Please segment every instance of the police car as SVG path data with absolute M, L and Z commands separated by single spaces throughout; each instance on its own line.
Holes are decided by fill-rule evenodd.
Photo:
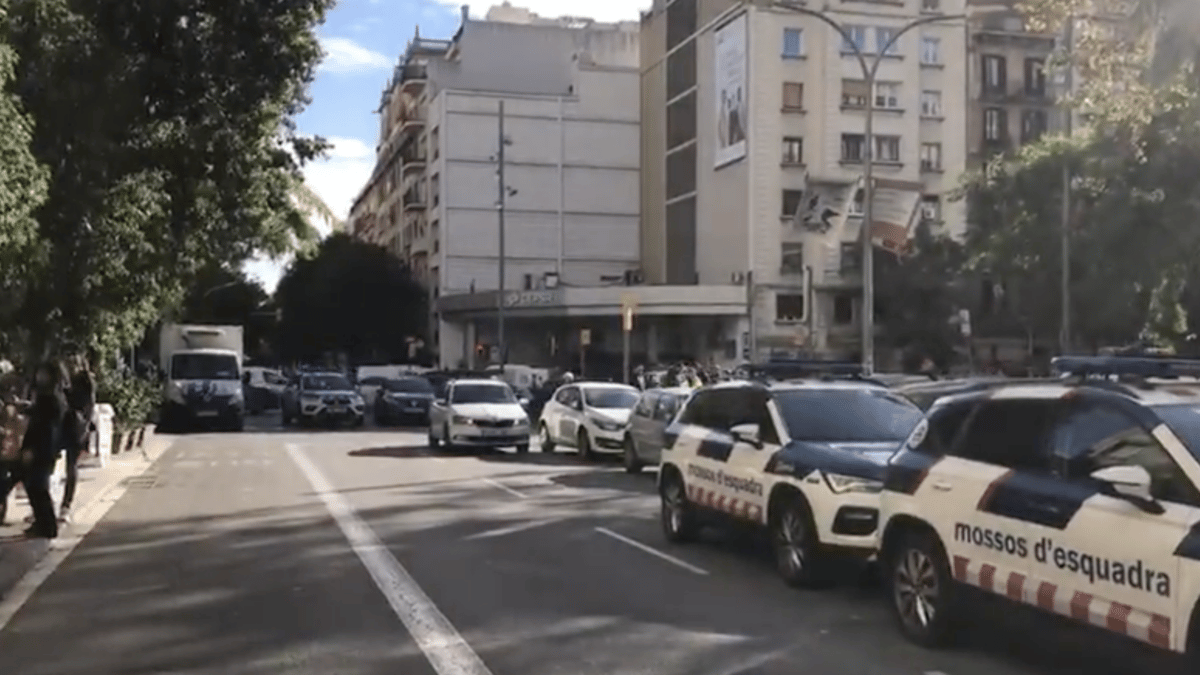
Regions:
M 858 365 L 802 362 L 760 369 L 766 380 L 722 383 L 695 391 L 666 431 L 658 481 L 663 531 L 670 542 L 684 542 L 694 538 L 703 524 L 748 524 L 770 532 L 780 576 L 791 585 L 806 586 L 825 582 L 832 562 L 845 554 L 863 561 L 873 557 L 877 547 L 878 503 L 886 463 L 922 418 L 919 408 L 881 385 L 858 378 Z M 794 376 L 797 372 L 811 376 L 807 380 L 781 381 L 778 375 Z
M 939 399 L 888 466 L 881 503 L 881 551 L 892 609 L 902 631 L 914 642 L 932 647 L 950 642 L 968 590 L 976 589 L 1136 639 L 1163 649 L 1196 655 L 1200 648 L 1200 384 L 1200 361 L 1115 357 L 1059 357 L 1053 363 L 1065 379 L 999 386 Z

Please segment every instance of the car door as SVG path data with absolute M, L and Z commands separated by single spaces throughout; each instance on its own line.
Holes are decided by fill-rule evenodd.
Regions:
M 647 391 L 642 394 L 630 417 L 629 434 L 634 446 L 635 455 L 641 457 L 650 447 L 654 434 L 653 430 L 655 425 L 654 415 L 659 398 L 659 392 L 653 391 Z
M 762 480 L 769 459 L 781 449 L 780 421 L 775 418 L 768 405 L 770 395 L 764 389 L 732 389 L 737 395 L 720 402 L 726 412 L 730 429 L 742 425 L 752 424 L 758 427 L 758 443 L 751 443 L 744 439 L 735 437 L 731 433 L 732 447 L 724 469 L 725 476 L 722 481 L 724 503 L 718 502 L 719 509 L 737 518 L 761 522 L 766 512 L 766 501 L 768 497 Z
M 552 441 L 556 443 L 560 442 L 559 429 L 559 421 L 569 395 L 570 386 L 562 386 L 544 404 L 541 414 L 541 424 L 545 426 Z
M 728 432 L 727 420 L 723 413 L 718 395 L 723 390 L 711 389 L 695 393 L 680 413 L 671 433 L 679 433 L 673 444 L 673 456 L 677 456 L 680 470 L 683 474 L 689 500 L 704 507 L 714 508 L 721 493 L 722 474 L 733 444 Z
M 1065 488 L 1080 497 L 1075 515 L 1064 530 L 1034 525 L 1037 542 L 1032 560 L 1032 578 L 1083 594 L 1074 597 L 1069 615 L 1088 624 L 1096 622 L 1092 613 L 1101 608 L 1101 627 L 1108 627 L 1109 607 L 1129 608 L 1122 632 L 1164 648 L 1170 648 L 1170 618 L 1180 614 L 1176 548 L 1189 531 L 1200 506 L 1200 492 L 1150 430 L 1109 402 L 1076 400 L 1069 407 L 1056 427 L 1054 453 Z M 1157 506 L 1117 496 L 1108 486 L 1090 477 L 1094 471 L 1115 466 L 1141 466 L 1151 475 L 1151 493 Z
M 942 537 L 955 579 L 1021 601 L 1028 590 L 1029 562 L 1035 546 L 1033 525 L 1061 526 L 1074 495 L 1056 493 L 1053 488 L 1059 482 L 1051 470 L 1050 441 L 1059 399 L 1001 399 L 984 400 L 970 413 L 945 457 L 933 466 L 920 487 L 916 500 Z
M 581 389 L 577 386 L 572 386 L 564 389 L 562 398 L 557 400 L 555 423 L 558 443 L 574 445 L 581 421 L 583 404 Z
M 663 392 L 657 401 L 652 419 L 647 424 L 648 429 L 646 442 L 639 452 L 639 456 L 649 463 L 658 464 L 661 460 L 661 453 L 666 444 L 666 430 L 672 423 L 683 401 L 682 397 L 670 392 Z

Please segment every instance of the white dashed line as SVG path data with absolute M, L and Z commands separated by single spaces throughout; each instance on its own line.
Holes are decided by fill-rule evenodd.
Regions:
M 493 538 L 521 532 L 559 522 L 563 522 L 567 518 L 553 518 L 549 519 L 543 519 L 520 523 L 490 530 L 478 533 L 465 537 L 462 541 L 473 541 L 482 539 Z
M 708 571 L 642 543 L 628 537 L 619 534 L 603 527 L 595 527 L 595 531 L 616 540 L 629 545 L 677 566 L 699 575 L 709 575 Z
M 330 514 L 379 589 L 438 675 L 492 675 L 491 671 L 372 530 L 357 514 L 347 500 L 333 488 L 319 468 L 295 444 L 287 444 L 286 449 Z
M 520 499 L 527 499 L 528 495 L 491 478 L 481 478 L 482 481 L 492 486 L 502 490 Z

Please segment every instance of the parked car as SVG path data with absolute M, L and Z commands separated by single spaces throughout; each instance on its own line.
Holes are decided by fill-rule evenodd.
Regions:
M 638 473 L 647 465 L 657 466 L 660 460 L 661 452 L 666 443 L 665 431 L 682 405 L 691 393 L 690 389 L 678 387 L 677 388 L 651 389 L 644 392 L 630 416 L 624 441 L 624 465 L 627 473 Z
M 284 391 L 281 407 L 282 423 L 287 426 L 293 423 L 331 425 L 350 423 L 356 426 L 362 426 L 365 419 L 365 401 L 343 374 L 334 372 L 310 372 L 299 375 Z
M 426 425 L 429 421 L 430 406 L 435 397 L 435 390 L 429 381 L 421 377 L 407 377 L 383 380 L 375 392 L 373 411 L 376 424 L 383 426 L 395 424 L 410 425 Z
M 642 393 L 637 389 L 627 385 L 604 382 L 581 382 L 561 386 L 543 408 L 538 429 L 540 450 L 551 453 L 558 444 L 575 448 L 582 458 L 591 460 L 596 452 L 622 452 L 624 447 L 625 429 L 632 410 L 639 400 Z

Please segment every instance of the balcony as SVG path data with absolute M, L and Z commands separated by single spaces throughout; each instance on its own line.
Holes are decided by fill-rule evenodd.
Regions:
M 428 80 L 427 66 L 424 64 L 410 64 L 400 68 L 400 81 L 401 91 L 410 94 L 416 94 L 423 90 Z
M 401 149 L 402 175 L 418 172 L 424 169 L 426 162 L 425 153 L 419 150 L 408 147 Z
M 1014 105 L 1018 104 L 1031 105 L 1052 105 L 1056 102 L 1047 88 L 1038 89 L 1029 89 L 1019 84 L 1011 85 L 1004 87 L 993 87 L 983 86 L 980 91 L 979 100 L 988 103 Z
M 422 210 L 426 208 L 426 200 L 424 195 L 421 190 L 410 189 L 403 194 L 403 205 L 405 211 Z

